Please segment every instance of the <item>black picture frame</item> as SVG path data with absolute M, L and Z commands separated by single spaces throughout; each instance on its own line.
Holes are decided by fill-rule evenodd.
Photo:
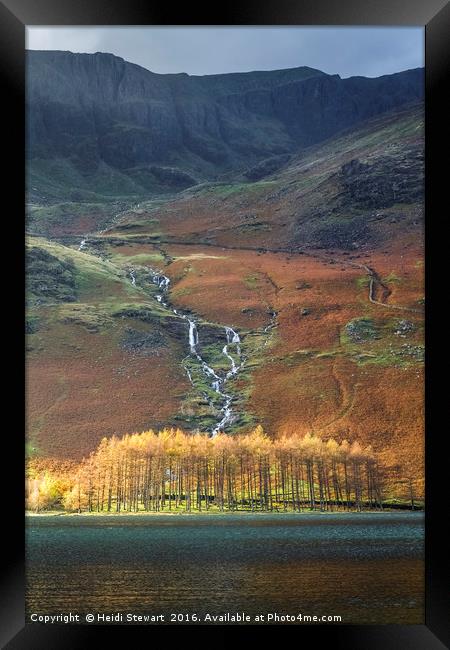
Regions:
M 217 7 L 187 3 L 175 10 L 171 3 L 144 3 L 140 0 L 5 0 L 0 5 L 0 65 L 2 80 L 4 118 L 3 161 L 7 163 L 3 175 L 5 195 L 11 199 L 11 207 L 4 219 L 11 227 L 7 239 L 15 258 L 5 273 L 14 281 L 7 284 L 9 334 L 16 332 L 18 348 L 23 351 L 23 338 L 18 334 L 23 328 L 23 287 L 15 279 L 23 276 L 23 237 L 24 157 L 25 25 L 371 25 L 425 25 L 426 47 L 426 271 L 427 308 L 426 365 L 426 623 L 421 626 L 326 626 L 310 625 L 270 629 L 277 634 L 295 631 L 296 644 L 329 644 L 333 649 L 438 650 L 449 645 L 448 610 L 448 589 L 444 569 L 447 558 L 446 540 L 438 525 L 446 511 L 444 484 L 446 457 L 439 450 L 439 436 L 446 434 L 438 426 L 439 408 L 445 409 L 445 393 L 436 379 L 439 364 L 446 361 L 441 356 L 437 329 L 439 296 L 436 279 L 445 268 L 445 244 L 439 234 L 445 212 L 440 212 L 440 205 L 445 206 L 445 162 L 448 157 L 448 145 L 444 136 L 448 119 L 445 95 L 449 57 L 450 5 L 444 0 L 321 0 L 314 1 L 269 0 L 229 2 Z M 227 642 L 229 636 L 237 632 L 242 643 L 254 632 L 248 628 L 221 627 L 218 634 L 217 627 L 165 628 L 122 626 L 106 627 L 58 625 L 24 625 L 24 547 L 23 486 L 24 443 L 17 413 L 22 411 L 24 375 L 19 353 L 7 372 L 18 381 L 6 383 L 7 403 L 13 417 L 10 427 L 4 429 L 7 444 L 3 464 L 11 468 L 10 486 L 11 494 L 5 507 L 1 588 L 0 641 L 3 647 L 18 649 L 85 648 L 95 644 L 95 637 L 113 634 L 116 642 L 136 647 L 139 636 L 147 643 L 156 641 L 156 634 L 164 633 L 164 643 L 172 643 L 173 634 L 209 633 L 216 642 Z M 435 250 L 444 249 L 430 255 L 431 243 Z M 16 408 L 11 406 L 16 395 Z

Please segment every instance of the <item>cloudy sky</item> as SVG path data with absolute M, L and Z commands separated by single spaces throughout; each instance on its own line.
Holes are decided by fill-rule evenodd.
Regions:
M 374 77 L 424 65 L 424 30 L 419 27 L 347 27 L 142 27 L 52 27 L 27 27 L 27 49 L 68 50 L 75 52 L 109 52 L 158 73 L 174 73 L 185 72 L 198 75 L 241 71 L 278 69 L 302 66 L 310 66 L 331 74 L 337 73 L 344 77 L 359 75 Z

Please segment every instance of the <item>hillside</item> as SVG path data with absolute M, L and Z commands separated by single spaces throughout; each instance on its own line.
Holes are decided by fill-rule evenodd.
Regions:
M 126 214 L 119 224 L 130 234 L 153 233 L 144 223 L 150 217 L 167 240 L 233 246 L 238 238 L 239 246 L 271 250 L 278 248 L 293 251 L 304 248 L 339 249 L 349 251 L 382 246 L 393 238 L 420 238 L 422 227 L 422 200 L 424 189 L 423 106 L 416 103 L 404 110 L 369 120 L 359 127 L 345 131 L 319 145 L 307 148 L 279 162 L 279 168 L 274 171 L 261 163 L 233 181 L 205 184 L 185 191 L 173 201 L 169 200 L 158 206 L 152 203 L 148 212 L 141 206 L 140 214 L 127 219 Z
M 422 71 L 410 71 L 378 79 L 342 79 L 309 69 L 201 77 L 154 74 L 109 55 L 75 55 L 49 52 L 30 55 L 29 204 L 27 354 L 29 444 L 37 455 L 79 459 L 97 447 L 102 437 L 171 426 L 211 432 L 224 420 L 227 433 L 245 433 L 260 423 L 271 438 L 307 433 L 371 444 L 387 469 L 388 494 L 407 494 L 411 478 L 417 496 L 423 496 L 423 107 L 420 101 Z M 194 181 L 176 185 L 173 174 L 189 174 Z M 164 172 L 151 171 L 144 183 L 140 174 L 156 165 Z M 131 134 L 140 120 L 140 137 Z M 85 151 L 89 143 L 92 167 Z

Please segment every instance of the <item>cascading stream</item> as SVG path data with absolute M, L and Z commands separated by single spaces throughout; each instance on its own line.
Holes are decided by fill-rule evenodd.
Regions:
M 152 282 L 157 285 L 160 291 L 155 297 L 158 303 L 167 309 L 172 311 L 176 316 L 188 322 L 188 335 L 190 354 L 200 361 L 201 370 L 206 377 L 213 380 L 210 384 L 213 391 L 220 397 L 222 404 L 218 412 L 223 415 L 220 420 L 212 430 L 210 435 L 215 436 L 235 419 L 231 406 L 233 398 L 230 394 L 225 393 L 223 389 L 227 381 L 238 374 L 244 364 L 244 359 L 241 352 L 241 341 L 238 333 L 230 327 L 224 326 L 226 343 L 222 349 L 222 354 L 230 361 L 231 368 L 224 376 L 220 376 L 213 368 L 208 365 L 198 352 L 199 338 L 196 321 L 192 317 L 182 313 L 171 307 L 168 302 L 164 300 L 164 296 L 168 294 L 171 279 L 156 270 L 150 269 Z M 108 226 L 97 232 L 103 235 L 126 211 L 115 215 Z M 273 312 L 271 322 L 262 330 L 266 334 L 276 326 L 276 312 Z M 78 250 L 82 251 L 87 248 L 88 240 L 88 234 L 81 240 Z M 134 269 L 130 269 L 129 273 L 132 285 L 136 287 L 136 277 Z M 196 387 L 189 368 L 185 366 L 185 370 L 191 384 Z M 230 346 L 235 346 L 235 357 L 228 351 Z M 208 395 L 204 394 L 211 406 L 215 407 Z M 263 346 L 269 342 L 267 338 Z M 237 363 L 235 358 L 239 359 Z
M 229 378 L 236 374 L 242 366 L 241 352 L 240 345 L 240 338 L 237 332 L 235 332 L 231 327 L 225 327 L 226 336 L 227 340 L 227 344 L 223 348 L 222 353 L 230 360 L 231 364 L 231 370 L 227 374 L 227 378 Z M 231 344 L 236 344 L 236 353 L 240 361 L 240 365 L 236 367 L 236 363 L 233 357 L 228 353 L 228 346 Z
M 223 355 L 230 361 L 231 368 L 224 377 L 220 376 L 201 356 L 198 351 L 199 337 L 196 321 L 192 317 L 182 313 L 175 309 L 170 307 L 167 301 L 163 301 L 169 290 L 170 278 L 150 268 L 152 282 L 157 285 L 160 291 L 155 297 L 159 304 L 172 311 L 175 315 L 188 322 L 188 339 L 190 354 L 199 361 L 201 370 L 210 383 L 211 387 L 220 398 L 221 404 L 219 411 L 221 418 L 211 432 L 212 437 L 225 430 L 226 426 L 232 423 L 234 417 L 231 405 L 233 397 L 222 389 L 230 378 L 237 375 L 243 364 L 240 345 L 241 341 L 238 333 L 230 327 L 224 327 L 226 343 L 222 350 Z M 228 349 L 230 345 L 235 345 L 238 365 Z M 129 272 L 132 283 L 134 287 L 136 283 L 135 273 L 132 268 Z M 189 368 L 185 368 L 188 377 L 193 387 L 195 385 Z M 211 406 L 214 405 L 208 400 Z

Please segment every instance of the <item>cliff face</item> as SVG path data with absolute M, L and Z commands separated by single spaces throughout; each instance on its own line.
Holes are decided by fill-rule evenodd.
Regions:
M 374 79 L 358 77 L 345 79 L 305 67 L 279 71 L 243 73 L 197 77 L 184 74 L 158 75 L 110 54 L 74 54 L 67 52 L 32 52 L 28 53 L 27 107 L 28 117 L 28 159 L 66 159 L 84 174 L 95 171 L 103 164 L 133 176 L 132 169 L 155 165 L 175 167 L 200 179 L 211 178 L 220 173 L 246 167 L 268 157 L 283 154 L 322 141 L 337 132 L 370 117 L 405 105 L 423 96 L 423 70 L 417 69 Z

